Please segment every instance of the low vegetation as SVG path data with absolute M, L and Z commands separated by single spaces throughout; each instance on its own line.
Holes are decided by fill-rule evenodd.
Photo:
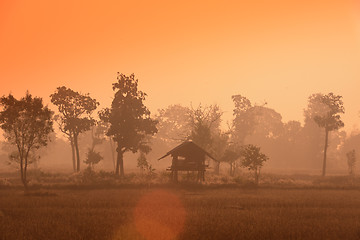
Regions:
M 120 239 L 358 239 L 360 235 L 360 192 L 356 190 L 330 189 L 284 189 L 223 187 L 193 186 L 178 185 L 163 187 L 142 187 L 82 190 L 61 189 L 33 190 L 31 194 L 24 195 L 23 191 L 16 189 L 0 189 L 0 239 L 75 239 L 107 239 L 111 240 Z
M 215 174 L 208 171 L 205 176 L 205 182 L 197 183 L 197 173 L 193 172 L 179 172 L 179 178 L 180 186 L 214 187 L 265 188 L 285 188 L 340 189 L 356 189 L 360 188 L 360 176 L 348 175 L 350 176 L 343 175 L 322 177 L 317 175 L 299 174 L 288 175 L 284 174 L 262 173 L 262 177 L 257 184 L 253 173 L 244 169 L 233 176 L 226 174 Z M 86 168 L 78 173 L 67 174 L 65 173 L 51 173 L 33 169 L 29 170 L 28 175 L 29 181 L 28 186 L 29 190 L 44 189 L 83 189 L 107 189 L 123 187 L 160 187 L 172 185 L 170 178 L 171 173 L 168 171 L 154 171 L 152 169 L 135 173 L 128 173 L 122 179 L 112 172 L 98 171 L 94 171 L 90 168 Z M 22 189 L 22 183 L 18 176 L 18 172 L 0 173 L 0 189 Z

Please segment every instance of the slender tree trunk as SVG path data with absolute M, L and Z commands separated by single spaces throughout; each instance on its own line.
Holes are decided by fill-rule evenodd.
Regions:
M 80 172 L 80 157 L 78 145 L 78 135 L 76 134 L 74 134 L 74 142 L 76 153 L 76 171 L 79 172 Z
M 92 144 L 91 149 L 93 152 L 96 145 L 95 140 L 96 142 L 94 134 L 95 126 L 93 126 L 92 129 L 92 135 L 91 133 L 92 140 Z
M 123 177 L 124 177 L 124 173 L 123 158 L 123 154 L 121 151 L 120 157 L 119 161 L 120 159 L 120 176 Z
M 24 161 L 23 156 L 20 155 L 20 168 L 21 180 L 25 188 L 26 191 L 27 189 L 26 174 L 25 175 Z
M 217 175 L 219 175 L 220 163 L 221 162 L 215 161 L 214 162 L 214 173 Z
M 120 171 L 120 163 L 119 158 L 119 154 L 118 152 L 116 164 L 115 175 L 119 176 L 120 174 L 119 175 Z
M 116 175 L 121 175 L 119 176 L 124 177 L 124 173 L 123 158 L 123 151 L 122 151 L 120 146 L 118 146 L 117 153 L 118 151 L 117 156 L 116 173 Z
M 33 161 L 33 167 L 34 169 L 38 169 L 38 159 L 36 159 L 36 157 L 34 158 L 34 161 Z M 34 155 L 35 156 L 35 155 Z
M 75 154 L 75 150 L 73 136 L 71 134 L 71 132 L 69 138 L 70 141 L 72 153 L 73 170 L 75 173 L 76 171 L 76 165 Z
M 116 172 L 116 162 L 115 158 L 114 145 L 112 138 L 110 138 L 110 142 L 109 140 L 110 144 L 112 157 L 114 169 Z
M 20 162 L 21 176 L 21 180 L 24 186 L 24 187 L 26 191 L 28 187 L 27 182 L 27 174 L 26 176 L 27 170 L 27 165 L 28 161 L 27 160 L 29 152 L 29 149 L 24 156 L 24 153 L 19 152 L 20 158 Z
M 258 185 L 259 180 L 260 168 L 258 171 L 257 167 L 254 172 L 255 172 L 255 184 Z
M 326 174 L 326 157 L 328 145 L 328 136 L 329 132 L 327 128 L 325 126 L 325 141 L 324 152 L 323 163 L 322 176 L 324 177 Z
M 28 159 L 28 155 L 27 153 L 25 157 L 24 161 L 25 159 L 24 166 L 24 170 L 23 175 L 24 173 L 23 182 L 24 186 L 27 191 L 27 188 L 27 167 L 28 163 L 27 165 L 28 162 L 27 157 Z

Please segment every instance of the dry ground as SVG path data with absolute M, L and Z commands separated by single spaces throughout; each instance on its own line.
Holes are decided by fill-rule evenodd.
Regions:
M 194 188 L 178 188 L 174 189 L 168 188 L 158 188 L 74 190 L 47 190 L 31 192 L 25 196 L 23 190 L 9 189 L 0 190 L 0 239 L 4 240 L 23 239 L 55 239 L 105 239 L 109 240 L 122 239 L 360 239 L 360 191 L 336 189 L 332 190 L 310 189 L 277 189 L 213 188 L 203 187 L 198 189 Z

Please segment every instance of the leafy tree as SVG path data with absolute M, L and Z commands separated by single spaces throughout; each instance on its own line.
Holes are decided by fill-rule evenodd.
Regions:
M 158 121 L 157 126 L 158 131 L 151 139 L 152 152 L 147 155 L 148 159 L 157 158 L 162 154 L 164 154 L 164 149 L 172 149 L 181 142 L 186 141 L 191 132 L 191 128 L 189 122 L 190 121 L 189 116 L 190 108 L 183 106 L 179 104 L 170 105 L 162 109 L 158 109 L 158 110 L 154 118 Z M 165 161 L 157 161 L 154 166 L 161 167 L 165 167 L 168 163 Z
M 342 150 L 342 155 L 346 155 L 347 152 L 354 150 L 357 152 L 359 152 L 360 150 L 360 133 L 358 129 L 357 131 L 353 131 L 349 136 L 347 136 L 342 146 L 340 147 L 342 147 L 341 152 Z
M 314 112 L 313 118 L 319 127 L 324 128 L 325 132 L 325 139 L 324 150 L 323 163 L 322 176 L 325 176 L 326 172 L 326 157 L 328 145 L 328 137 L 330 131 L 338 130 L 340 128 L 344 127 L 344 124 L 340 118 L 340 114 L 345 112 L 343 105 L 342 96 L 331 93 L 325 95 L 317 93 L 319 94 L 314 94 L 309 97 L 309 106 L 314 105 L 318 106 L 318 110 Z
M 75 153 L 74 138 L 72 132 L 68 130 L 65 130 L 65 122 L 63 118 L 59 115 L 55 115 L 54 118 L 54 119 L 57 123 L 60 131 L 64 134 L 65 134 L 70 143 L 71 147 L 72 160 L 73 166 L 73 171 L 76 172 L 76 160 Z
M 116 167 L 116 153 L 115 144 L 112 138 L 106 135 L 108 130 L 110 126 L 110 123 L 102 121 L 96 121 L 96 126 L 93 126 L 90 134 L 90 130 L 85 137 L 86 138 L 81 137 L 81 141 L 84 141 L 85 138 L 89 142 L 91 142 L 92 146 L 96 145 L 100 145 L 99 148 L 102 148 L 102 151 L 105 151 L 110 154 L 109 157 L 111 157 L 114 171 L 115 171 Z M 105 145 L 106 143 L 111 148 L 108 150 L 104 149 Z M 100 115 L 101 111 L 97 113 Z
M 125 152 L 130 151 L 134 153 L 138 151 L 148 152 L 150 150 L 146 136 L 155 134 L 157 131 L 156 125 L 157 121 L 150 118 L 150 112 L 146 107 L 143 102 L 145 100 L 146 94 L 138 89 L 138 80 L 136 79 L 134 74 L 127 76 L 121 73 L 118 73 L 117 78 L 117 82 L 113 84 L 113 90 L 116 92 L 110 110 L 109 108 L 102 110 L 99 114 L 101 120 L 111 123 L 107 133 L 108 136 L 112 136 L 117 145 L 117 152 L 116 175 L 124 176 L 123 156 Z
M 284 124 L 284 128 L 283 137 L 290 143 L 295 143 L 297 138 L 299 138 L 299 137 L 301 134 L 302 129 L 301 124 L 299 121 L 290 121 Z
M 48 107 L 43 105 L 42 99 L 37 97 L 32 97 L 32 95 L 27 92 L 25 97 L 24 97 L 19 100 L 10 94 L 6 98 L 5 96 L 1 97 L 0 102 L 2 109 L 0 113 L 0 126 L 5 133 L 5 137 L 8 142 L 16 146 L 17 150 L 17 154 L 13 155 L 13 159 L 19 163 L 20 167 L 20 173 L 22 182 L 25 188 L 27 188 L 27 168 L 31 161 L 31 152 L 36 150 L 43 146 L 46 146 L 49 140 L 49 135 L 53 130 L 53 123 L 52 118 L 53 112 Z
M 274 110 L 264 106 L 268 103 L 264 103 L 263 105 L 252 105 L 250 101 L 247 98 L 240 95 L 233 95 L 232 98 L 235 105 L 233 112 L 234 117 L 232 133 L 233 137 L 233 141 L 239 145 L 243 145 L 249 142 L 249 137 L 251 136 L 250 142 L 254 142 L 254 139 L 263 141 L 265 139 L 275 139 L 279 137 L 282 133 L 283 129 L 282 116 Z
M 103 140 L 104 126 L 100 124 L 100 125 L 97 126 L 93 126 L 91 132 L 91 140 L 92 138 L 91 148 L 88 148 L 87 157 L 84 163 L 88 164 L 89 169 L 92 170 L 93 170 L 95 164 L 99 163 L 103 158 L 100 153 L 95 151 L 95 146 L 101 144 Z
M 234 176 L 235 171 L 236 167 L 236 162 L 240 157 L 239 153 L 229 148 L 227 149 L 226 149 L 221 159 L 221 161 L 225 162 L 229 164 L 230 168 L 229 172 L 230 176 Z
M 91 113 L 96 109 L 99 104 L 96 100 L 90 97 L 89 94 L 82 94 L 64 86 L 58 87 L 54 94 L 50 95 L 52 103 L 57 106 L 60 113 L 57 119 L 58 119 L 59 127 L 62 132 L 67 135 L 70 141 L 72 147 L 73 155 L 74 157 L 74 149 L 76 154 L 76 165 L 73 157 L 73 162 L 74 170 L 75 172 L 75 166 L 78 173 L 80 170 L 80 157 L 78 139 L 79 134 L 86 131 L 90 130 L 91 126 L 95 125 L 95 120 L 91 118 Z
M 253 107 L 249 99 L 241 95 L 233 95 L 232 97 L 235 107 L 233 111 L 234 120 L 233 120 L 231 132 L 232 142 L 233 140 L 234 144 L 240 146 L 244 144 L 246 136 L 250 135 L 253 131 L 254 126 L 255 122 L 254 119 L 255 115 L 253 114 L 256 112 L 251 110 Z
M 263 166 L 264 162 L 268 160 L 269 158 L 264 154 L 260 152 L 260 147 L 255 146 L 255 145 L 250 144 L 246 146 L 245 146 L 242 151 L 242 166 L 247 168 L 251 171 L 254 171 L 255 184 L 258 185 L 261 167 Z
M 97 152 L 93 149 L 90 149 L 89 147 L 86 160 L 85 159 L 84 163 L 88 164 L 89 169 L 93 170 L 95 164 L 99 163 L 103 158 L 100 154 L 101 153 Z
M 302 159 L 303 165 L 313 169 L 317 169 L 322 168 L 322 162 L 317 160 L 323 157 L 323 142 L 324 136 L 322 129 L 318 126 L 314 120 L 314 116 L 319 110 L 318 105 L 322 105 L 319 103 L 313 103 L 308 105 L 306 109 L 304 109 L 304 124 L 302 128 L 299 140 L 297 144 L 299 146 L 300 154 L 302 155 Z
M 149 166 L 149 164 L 146 158 L 146 154 L 144 152 L 140 151 L 139 157 L 137 159 L 137 167 L 139 167 L 142 172 L 148 168 Z
M 157 117 L 158 121 L 158 132 L 152 142 L 159 148 L 159 145 L 166 148 L 174 147 L 180 141 L 191 140 L 209 152 L 210 154 L 220 161 L 226 147 L 228 138 L 227 135 L 220 130 L 221 114 L 220 109 L 217 105 L 203 106 L 200 104 L 197 108 L 189 107 L 185 107 L 177 104 L 175 105 L 171 105 L 164 109 L 159 110 Z M 214 169 L 215 173 L 219 173 L 219 161 L 214 161 Z
M 245 97 L 239 94 L 238 95 L 234 95 L 231 97 L 234 103 L 235 107 L 234 111 L 233 109 L 233 114 L 235 117 L 239 116 L 244 112 L 245 112 L 252 107 L 251 101 Z
M 165 142 L 176 141 L 182 141 L 191 140 L 203 148 L 209 150 L 213 140 L 214 133 L 219 131 L 221 117 L 222 113 L 217 105 L 203 106 L 200 104 L 196 109 L 180 106 L 182 105 L 171 105 L 164 109 L 159 110 L 159 113 L 157 117 L 158 123 L 158 128 L 159 132 L 155 136 Z
M 213 155 L 218 161 L 214 161 L 214 169 L 216 174 L 218 174 L 219 170 L 221 154 L 225 151 L 227 140 L 226 136 L 221 132 L 220 127 L 222 113 L 218 105 L 202 106 L 201 104 L 196 108 L 191 107 L 189 114 L 189 125 L 191 130 L 190 134 L 188 138 L 201 147 Z
M 233 113 L 234 117 L 230 131 L 230 141 L 232 144 L 232 150 L 237 152 L 237 154 L 241 156 L 241 152 L 244 145 L 251 143 L 262 147 L 262 151 L 276 161 L 272 161 L 272 164 L 283 167 L 287 162 L 285 164 L 281 164 L 282 159 L 284 159 L 285 152 L 282 146 L 286 145 L 288 143 L 288 139 L 285 140 L 285 127 L 280 114 L 274 110 L 265 106 L 267 103 L 260 105 L 253 105 L 246 97 L 239 95 L 231 96 L 235 106 Z
M 191 109 L 187 107 L 182 106 L 178 104 L 174 105 L 171 105 L 164 109 L 159 109 L 156 118 L 159 124 L 157 125 L 158 131 L 155 137 L 162 141 L 167 143 L 171 143 L 188 140 L 187 139 L 191 132 L 190 119 L 190 115 Z
M 209 150 L 213 142 L 213 137 L 214 133 L 220 131 L 220 125 L 222 113 L 218 105 L 212 105 L 203 107 L 201 104 L 195 109 L 192 108 L 189 115 L 190 119 L 191 132 L 188 138 L 194 142 L 198 145 L 206 150 Z
M 347 155 L 347 161 L 348 165 L 349 175 L 354 175 L 355 171 L 356 159 L 356 154 L 354 149 L 351 151 L 347 152 L 346 157 Z
M 262 146 L 263 151 L 269 156 L 272 160 L 268 165 L 273 168 L 277 167 L 282 169 L 289 168 L 289 170 L 296 169 L 300 169 L 309 168 L 312 163 L 309 158 L 312 157 L 309 152 L 308 146 L 309 144 L 306 140 L 306 132 L 303 131 L 304 129 L 299 121 L 291 121 L 284 123 L 280 136 L 279 134 L 276 138 L 268 139 L 262 143 L 254 142 L 255 143 Z
M 214 166 L 213 166 L 215 175 L 220 173 L 220 165 L 223 160 L 224 155 L 229 146 L 229 136 L 228 132 L 224 132 L 219 130 L 212 135 L 212 143 L 209 152 L 218 161 L 214 161 Z

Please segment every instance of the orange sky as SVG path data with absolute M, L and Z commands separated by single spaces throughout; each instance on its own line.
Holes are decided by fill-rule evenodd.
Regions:
M 47 103 L 50 95 L 60 84 L 84 92 L 88 92 L 102 103 L 102 107 L 109 105 L 113 96 L 111 85 L 116 79 L 116 72 L 133 73 L 139 78 L 140 88 L 148 94 L 147 104 L 153 112 L 170 104 L 180 103 L 184 105 L 203 103 L 207 104 L 218 103 L 225 112 L 225 118 L 230 119 L 233 107 L 230 95 L 241 94 L 259 104 L 266 102 L 283 116 L 284 120 L 302 120 L 308 96 L 318 92 L 327 93 L 331 91 L 344 97 L 346 113 L 343 117 L 348 131 L 359 122 L 360 100 L 360 2 L 355 0 L 290 0 L 196 1 L 80 1 L 66 0 L 58 1 L 38 0 L 30 1 L 0 0 L 0 95 L 12 93 L 19 97 L 23 95 L 27 89 L 35 95 L 43 97 Z

